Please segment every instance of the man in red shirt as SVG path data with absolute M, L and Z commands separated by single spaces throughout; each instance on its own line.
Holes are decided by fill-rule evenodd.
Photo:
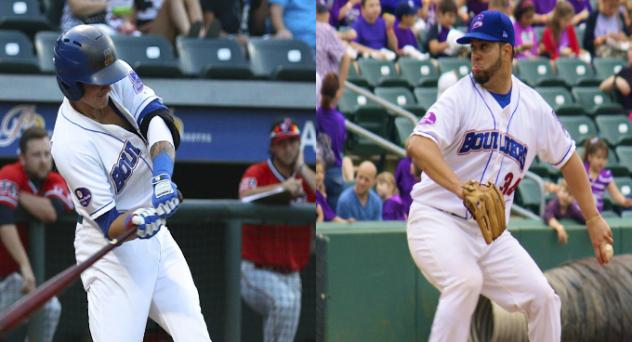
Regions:
M 28 243 L 27 228 L 28 220 L 37 220 L 47 223 L 54 223 L 60 214 L 73 208 L 68 189 L 64 180 L 58 173 L 52 172 L 52 158 L 50 152 L 50 143 L 47 130 L 37 127 L 32 127 L 24 131 L 19 143 L 20 148 L 19 161 L 5 166 L 0 171 L 0 241 L 0 309 L 1 313 L 25 294 L 33 290 L 36 286 L 34 275 L 27 254 Z M 61 313 L 61 305 L 55 296 L 43 306 L 42 313 L 44 321 L 43 341 L 52 341 Z
M 241 294 L 247 304 L 264 316 L 264 341 L 268 342 L 293 341 L 299 321 L 301 300 L 301 281 L 299 271 L 303 269 L 309 260 L 314 225 L 301 226 L 244 224 L 242 230 Z M 293 203 L 306 202 L 315 203 L 315 173 L 304 164 L 300 150 L 300 129 L 289 117 L 274 123 L 270 133 L 270 158 L 266 161 L 252 165 L 247 169 L 240 182 L 239 194 L 240 198 L 274 189 L 280 186 L 289 193 Z

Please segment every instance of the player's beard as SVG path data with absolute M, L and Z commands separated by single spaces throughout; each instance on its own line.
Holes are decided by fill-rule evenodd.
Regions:
M 482 85 L 486 84 L 495 74 L 496 72 L 500 71 L 501 67 L 502 67 L 501 52 L 499 51 L 498 57 L 495 63 L 491 66 L 485 70 L 482 70 L 477 73 L 473 72 L 473 76 L 476 82 Z

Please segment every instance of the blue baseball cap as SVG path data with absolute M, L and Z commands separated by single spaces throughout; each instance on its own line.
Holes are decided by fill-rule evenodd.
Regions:
M 470 44 L 471 39 L 475 39 L 494 42 L 501 42 L 508 43 L 514 46 L 514 34 L 513 25 L 508 16 L 501 12 L 494 10 L 488 10 L 480 13 L 472 19 L 468 32 L 456 41 L 460 44 Z
M 417 12 L 417 8 L 411 5 L 407 2 L 403 2 L 398 5 L 398 6 L 395 11 L 395 16 L 399 19 L 400 19 L 405 15 L 415 15 Z

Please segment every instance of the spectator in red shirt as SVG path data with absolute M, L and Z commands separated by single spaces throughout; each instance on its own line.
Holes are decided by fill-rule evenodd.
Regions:
M 574 10 L 571 4 L 566 2 L 558 2 L 553 12 L 551 21 L 544 30 L 540 45 L 540 49 L 543 54 L 548 56 L 551 60 L 555 60 L 560 57 L 579 57 L 581 51 L 579 45 L 572 22 L 574 15 Z
M 0 171 L 0 241 L 0 309 L 1 313 L 24 295 L 34 290 L 36 286 L 35 278 L 27 254 L 28 245 L 27 226 L 28 220 L 37 220 L 47 223 L 54 223 L 62 213 L 73 209 L 68 189 L 64 180 L 58 173 L 52 172 L 52 158 L 50 152 L 50 143 L 46 129 L 33 127 L 24 131 L 19 143 L 20 148 L 19 161 L 5 166 Z M 42 316 L 45 321 L 42 341 L 52 341 L 61 313 L 61 306 L 57 298 L 54 297 L 43 306 Z
M 282 225 L 243 224 L 242 231 L 241 293 L 245 302 L 264 317 L 263 335 L 266 342 L 293 341 L 299 321 L 301 301 L 301 281 L 299 272 L 308 264 L 314 230 L 309 224 L 301 227 Z M 300 148 L 300 131 L 296 123 L 288 117 L 274 123 L 270 133 L 270 158 L 266 161 L 252 165 L 247 169 L 240 182 L 239 193 L 240 198 L 281 187 L 290 194 L 293 203 L 304 202 L 315 203 L 315 173 L 303 163 Z

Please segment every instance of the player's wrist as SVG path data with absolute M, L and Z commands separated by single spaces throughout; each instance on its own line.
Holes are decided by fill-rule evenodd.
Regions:
M 155 176 L 163 175 L 167 175 L 171 177 L 173 173 L 174 162 L 169 156 L 166 151 L 162 151 L 156 155 L 153 159 L 153 166 L 152 175 Z

